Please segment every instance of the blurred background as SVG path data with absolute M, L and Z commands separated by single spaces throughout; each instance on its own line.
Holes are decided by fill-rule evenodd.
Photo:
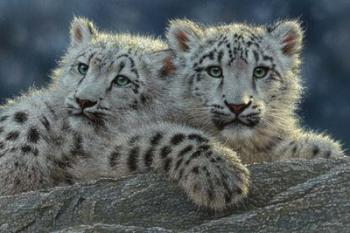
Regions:
M 346 149 L 350 147 L 350 12 L 350 1 L 346 0 L 243 0 L 190 0 L 79 0 L 0 0 L 0 103 L 16 95 L 34 85 L 40 87 L 47 84 L 49 80 L 48 76 L 69 43 L 68 27 L 74 15 L 86 17 L 94 21 L 99 28 L 106 31 L 139 33 L 157 36 L 163 36 L 164 29 L 169 19 L 186 17 L 207 24 L 229 23 L 235 21 L 259 24 L 272 23 L 278 19 L 291 18 L 298 18 L 302 20 L 306 33 L 302 72 L 304 83 L 307 89 L 299 111 L 302 118 L 302 122 L 305 127 L 316 131 L 329 133 L 343 142 Z

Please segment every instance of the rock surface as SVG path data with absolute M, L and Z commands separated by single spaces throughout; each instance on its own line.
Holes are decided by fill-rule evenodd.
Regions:
M 53 232 L 60 233 L 85 232 L 218 232 L 346 232 L 350 232 L 350 159 L 340 159 L 332 161 L 323 160 L 278 162 L 271 163 L 250 165 L 252 176 L 252 185 L 249 197 L 237 207 L 222 213 L 217 213 L 196 207 L 191 203 L 176 185 L 168 181 L 159 174 L 142 174 L 117 180 L 104 179 L 86 184 L 78 184 L 73 186 L 59 187 L 46 191 L 34 192 L 11 196 L 0 197 L 0 232 Z

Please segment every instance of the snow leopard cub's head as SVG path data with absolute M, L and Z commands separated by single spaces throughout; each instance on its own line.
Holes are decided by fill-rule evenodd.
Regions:
M 103 129 L 122 124 L 133 117 L 137 117 L 138 114 L 152 105 L 152 101 L 158 94 L 159 88 L 161 88 L 161 79 L 153 78 L 163 72 L 161 64 L 157 61 L 162 58 L 162 53 L 157 51 L 165 48 L 162 42 L 149 38 L 119 34 L 115 35 L 100 33 L 95 28 L 92 23 L 84 19 L 78 18 L 73 21 L 71 28 L 71 44 L 63 61 L 65 70 L 62 76 L 61 84 L 69 90 L 65 100 L 65 107 L 69 114 L 69 123 L 72 128 L 78 130 L 92 130 Z
M 186 96 L 187 101 L 191 103 L 193 108 L 191 117 L 202 122 L 207 127 L 208 125 L 220 131 L 222 136 L 229 140 L 244 139 L 254 136 L 257 130 L 272 130 L 276 127 L 287 127 L 293 117 L 295 106 L 300 96 L 301 90 L 298 75 L 300 60 L 299 55 L 301 50 L 303 34 L 300 25 L 297 21 L 284 21 L 276 23 L 273 27 L 257 26 L 252 26 L 244 24 L 232 24 L 213 27 L 204 27 L 188 20 L 175 20 L 170 23 L 167 34 L 167 38 L 170 48 L 175 51 L 177 68 L 177 83 L 180 87 L 173 90 L 183 92 L 180 96 Z

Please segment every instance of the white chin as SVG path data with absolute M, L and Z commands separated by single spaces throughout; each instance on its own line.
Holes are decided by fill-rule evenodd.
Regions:
M 93 126 L 91 122 L 87 119 L 83 117 L 82 117 L 73 116 L 69 117 L 69 124 L 70 128 L 74 130 L 75 131 L 81 132 L 82 131 L 92 130 L 93 128 Z
M 231 141 L 241 140 L 245 140 L 250 138 L 253 137 L 254 133 L 254 128 L 251 128 L 244 125 L 234 125 L 230 126 L 226 126 L 226 128 L 225 129 L 221 131 L 222 136 L 226 138 Z

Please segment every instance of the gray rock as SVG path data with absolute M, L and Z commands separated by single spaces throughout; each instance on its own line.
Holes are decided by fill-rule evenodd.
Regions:
M 130 233 L 170 233 L 174 231 L 164 230 L 166 229 L 156 227 L 152 228 L 147 228 L 131 226 L 116 225 L 104 224 L 95 224 L 93 225 L 83 225 L 71 227 L 61 230 L 53 232 L 54 233 L 94 233 L 98 232 L 109 233 L 117 233 L 121 232 Z
M 252 185 L 249 197 L 236 207 L 221 213 L 217 213 L 194 206 L 174 183 L 168 181 L 160 174 L 141 174 L 117 180 L 103 179 L 86 184 L 79 184 L 42 191 L 0 197 L 0 232 L 55 232 L 60 233 L 83 232 L 177 232 L 315 232 L 350 232 L 350 159 L 340 159 L 331 161 L 324 160 L 279 162 L 250 165 L 252 176 Z

